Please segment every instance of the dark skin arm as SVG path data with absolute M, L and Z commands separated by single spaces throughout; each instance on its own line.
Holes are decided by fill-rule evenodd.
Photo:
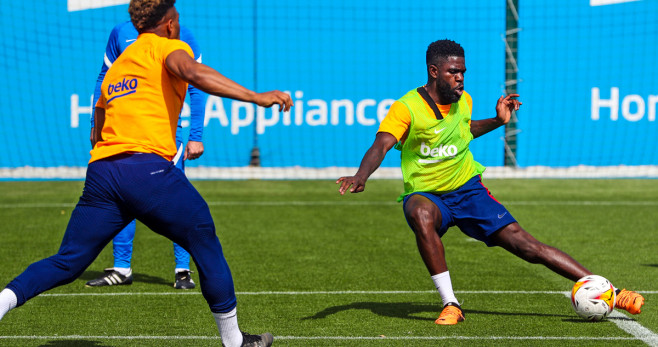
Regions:
M 183 50 L 176 50 L 168 55 L 165 61 L 166 66 L 169 71 L 186 82 L 191 84 L 203 91 L 213 95 L 253 103 L 263 107 L 270 107 L 278 103 L 281 111 L 288 112 L 293 105 L 292 100 L 289 95 L 277 90 L 261 93 L 257 93 L 246 88 L 224 76 L 220 73 L 208 66 L 197 62 L 187 53 Z
M 364 191 L 366 181 L 370 176 L 381 164 L 386 154 L 398 141 L 392 134 L 384 132 L 377 133 L 375 141 L 365 154 L 362 160 L 359 168 L 357 172 L 354 176 L 348 176 L 340 177 L 336 182 L 336 184 L 340 184 L 339 193 L 343 196 L 348 190 L 352 193 L 356 193 Z
M 496 105 L 496 117 L 487 119 L 471 121 L 471 132 L 474 138 L 476 138 L 489 132 L 499 127 L 508 123 L 511 117 L 512 111 L 517 111 L 522 103 L 514 98 L 519 97 L 519 94 L 508 94 L 510 95 L 500 97 Z
M 93 148 L 97 142 L 102 141 L 101 132 L 104 124 L 105 118 L 105 109 L 103 108 L 96 107 L 95 110 L 94 126 L 91 132 L 91 139 L 90 137 L 92 148 Z

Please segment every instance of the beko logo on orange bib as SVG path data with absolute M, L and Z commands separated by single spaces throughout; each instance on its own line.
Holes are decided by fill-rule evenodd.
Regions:
M 107 95 L 111 97 L 113 93 L 121 93 L 112 97 L 107 101 L 108 103 L 114 99 L 120 97 L 128 95 L 136 92 L 138 84 L 137 78 L 128 79 L 128 81 L 124 76 L 123 80 L 116 83 L 109 83 L 108 88 Z

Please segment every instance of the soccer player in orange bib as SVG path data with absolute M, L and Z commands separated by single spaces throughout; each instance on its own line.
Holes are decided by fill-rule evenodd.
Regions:
M 450 226 L 456 226 L 467 235 L 484 243 L 489 247 L 498 246 L 531 263 L 538 263 L 567 278 L 575 281 L 592 273 L 563 251 L 540 242 L 522 228 L 505 207 L 495 199 L 480 180 L 485 167 L 475 161 L 469 147 L 470 141 L 508 123 L 512 110 L 518 110 L 521 104 L 516 98 L 518 93 L 500 97 L 496 106 L 496 117 L 482 120 L 471 120 L 472 98 L 464 90 L 465 59 L 463 47 L 451 40 L 439 40 L 429 45 L 426 55 L 428 81 L 425 85 L 410 91 L 393 104 L 381 124 L 373 144 L 363 158 L 356 175 L 337 179 L 340 195 L 348 192 L 357 193 L 364 190 L 366 181 L 379 166 L 387 153 L 394 146 L 401 151 L 401 162 L 405 191 L 397 201 L 403 201 L 403 210 L 408 224 L 415 234 L 419 252 L 443 301 L 443 309 L 435 324 L 453 325 L 464 320 L 464 313 L 454 294 L 441 239 Z M 623 289 L 617 291 L 616 307 L 637 315 L 645 300 L 639 293 Z
M 183 173 L 171 162 L 177 151 L 175 140 L 178 119 L 189 83 L 210 94 L 254 103 L 263 107 L 278 105 L 282 111 L 289 111 L 293 104 L 289 95 L 279 91 L 256 93 L 230 80 L 211 68 L 195 61 L 190 47 L 178 39 L 180 26 L 174 0 L 131 0 L 129 7 L 131 21 L 139 33 L 137 40 L 124 51 L 109 69 L 102 85 L 102 94 L 96 106 L 94 133 L 92 137 L 93 148 L 82 195 L 72 214 L 58 254 L 32 264 L 0 293 L 0 319 L 10 310 L 43 292 L 75 280 L 89 266 L 109 241 L 133 219 L 138 219 L 152 230 L 179 244 L 191 254 L 197 266 L 202 293 L 216 321 L 222 342 L 226 347 L 249 346 L 270 346 L 274 340 L 271 334 L 252 335 L 241 332 L 238 325 L 236 309 L 237 305 L 232 276 L 222 251 L 208 206 Z
M 190 109 L 190 124 L 189 139 L 186 145 L 183 136 L 182 118 L 179 118 L 176 139 L 178 152 L 172 161 L 177 169 L 185 171 L 185 161 L 199 158 L 204 152 L 202 137 L 205 112 L 203 103 L 205 94 L 190 84 L 188 88 Z M 114 267 L 104 269 L 104 276 L 86 282 L 86 287 L 112 286 L 117 285 L 132 285 L 133 279 L 131 264 L 133 249 L 133 243 L 136 231 L 136 221 L 132 222 L 112 239 L 114 262 Z M 107 71 L 122 52 L 130 45 L 135 42 L 139 34 L 130 20 L 116 25 L 112 30 L 108 40 L 101 70 L 98 76 L 94 93 L 94 106 L 100 97 L 102 84 Z M 191 276 L 190 265 L 190 254 L 179 245 L 173 242 L 175 265 L 175 274 L 174 289 L 192 289 L 196 286 Z M 193 52 L 197 61 L 201 63 L 201 53 L 199 45 L 188 27 L 180 26 L 180 39 L 189 45 Z M 91 118 L 91 138 L 95 133 L 94 126 L 95 118 L 93 112 Z

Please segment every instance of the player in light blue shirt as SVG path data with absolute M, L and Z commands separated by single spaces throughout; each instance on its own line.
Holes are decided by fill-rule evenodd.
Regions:
M 187 145 L 185 147 L 182 136 L 182 126 L 180 117 L 176 134 L 177 155 L 173 160 L 176 167 L 184 171 L 184 159 L 197 159 L 203 154 L 204 150 L 202 139 L 205 111 L 204 104 L 204 93 L 190 84 L 188 88 L 191 120 L 190 129 Z M 131 265 L 134 238 L 136 227 L 136 221 L 134 220 L 113 239 L 114 267 L 105 269 L 105 275 L 85 283 L 89 287 L 131 284 L 133 279 Z M 130 20 L 115 26 L 112 31 L 108 40 L 103 64 L 97 80 L 94 95 L 93 105 L 95 105 L 101 94 L 101 86 L 106 73 L 112 64 L 125 49 L 137 39 L 138 33 Z M 190 254 L 174 242 L 175 268 L 175 278 L 174 289 L 194 289 L 195 284 L 190 275 Z M 185 42 L 192 48 L 195 61 L 202 63 L 200 48 L 190 30 L 181 25 L 180 30 L 180 39 Z M 91 122 L 93 135 L 94 114 L 92 113 Z

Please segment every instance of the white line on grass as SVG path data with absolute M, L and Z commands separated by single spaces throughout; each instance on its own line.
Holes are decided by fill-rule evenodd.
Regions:
M 350 206 L 396 206 L 401 204 L 394 201 L 340 201 L 335 201 L 207 201 L 208 206 L 339 206 L 343 205 Z M 658 201 L 571 201 L 501 201 L 505 205 L 528 206 L 543 206 L 547 205 L 568 206 L 658 206 Z M 70 208 L 75 207 L 75 203 L 7 203 L 0 204 L 0 208 Z
M 572 337 L 566 336 L 380 336 L 376 337 L 366 336 L 311 336 L 307 337 L 299 336 L 276 336 L 274 340 L 545 340 L 598 340 L 602 341 L 613 340 L 621 340 L 626 341 L 631 340 L 640 340 L 639 338 L 629 337 L 598 337 L 576 336 Z
M 307 340 L 311 341 L 324 340 L 429 340 L 556 340 L 579 341 L 583 340 L 590 341 L 633 341 L 640 340 L 649 344 L 658 342 L 656 337 L 641 338 L 631 337 L 616 337 L 560 336 L 275 336 L 275 341 L 280 340 Z M 18 340 L 22 339 L 33 340 L 64 340 L 88 340 L 92 339 L 103 340 L 219 340 L 219 336 L 149 336 L 145 335 L 137 336 L 101 336 L 69 335 L 42 336 L 34 335 L 25 335 L 23 336 L 0 336 L 0 340 Z
M 640 324 L 626 315 L 616 310 L 609 315 L 609 320 L 616 324 L 618 327 L 634 337 L 634 340 L 640 340 L 644 342 L 648 345 L 652 347 L 658 347 L 658 335 Z M 565 295 L 566 297 L 571 298 L 570 293 L 566 292 Z
M 431 336 L 392 336 L 388 337 L 356 336 L 278 336 L 275 340 L 424 340 L 544 340 L 577 341 L 583 340 L 590 341 L 641 341 L 652 347 L 658 347 L 658 335 L 618 311 L 614 311 L 609 317 L 619 328 L 633 337 L 589 337 L 579 336 L 575 337 L 561 336 Z M 144 340 L 216 340 L 218 336 L 92 336 L 70 335 L 68 336 L 0 336 L 0 340 L 12 339 L 16 340 L 25 339 L 79 339 Z M 336 295 L 355 294 L 359 295 L 400 294 L 436 294 L 434 290 L 426 291 L 283 291 L 237 292 L 236 295 Z M 38 296 L 45 297 L 100 296 L 189 295 L 200 295 L 200 292 L 148 292 L 138 293 L 122 292 L 120 293 L 77 293 L 43 294 Z M 457 291 L 458 294 L 503 294 L 507 295 L 522 294 L 558 294 L 570 298 L 570 291 Z M 658 291 L 638 291 L 645 294 L 658 294 Z
M 249 292 L 236 292 L 237 295 L 347 295 L 354 294 L 358 295 L 407 294 L 437 294 L 436 290 L 428 290 L 426 291 L 271 291 Z M 39 297 L 57 297 L 90 296 L 157 296 L 180 295 L 201 295 L 200 291 L 189 292 L 127 292 L 105 293 L 52 293 L 40 294 Z M 454 291 L 458 294 L 543 294 L 557 294 L 570 296 L 570 291 Z M 640 290 L 636 292 L 644 294 L 658 294 L 658 291 L 650 291 Z
M 625 331 L 636 338 L 643 341 L 648 345 L 654 347 L 658 347 L 658 335 L 635 321 L 629 318 L 624 314 L 618 311 L 614 311 L 609 315 L 610 320 L 616 324 L 619 328 Z

